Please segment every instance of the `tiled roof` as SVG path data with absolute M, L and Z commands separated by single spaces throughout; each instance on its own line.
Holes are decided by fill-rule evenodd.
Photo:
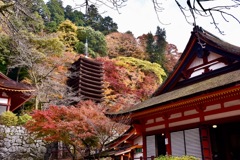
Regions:
M 210 79 L 184 87 L 173 91 L 162 94 L 144 101 L 134 106 L 134 107 L 124 111 L 116 113 L 116 114 L 120 114 L 129 113 L 137 111 L 144 109 L 149 108 L 156 105 L 160 105 L 174 100 L 181 99 L 198 94 L 205 93 L 213 89 L 222 87 L 228 85 L 234 84 L 240 82 L 240 70 L 236 70 L 219 76 L 218 77 L 214 77 Z
M 230 53 L 238 55 L 240 55 L 240 47 L 236 46 L 224 41 L 208 32 L 209 31 L 204 30 L 201 32 L 195 32 L 195 35 L 199 37 L 200 39 L 201 40 L 205 42 L 209 45 L 213 46 L 220 49 L 220 50 Z
M 0 89 L 5 90 L 19 92 L 32 92 L 36 90 L 32 87 L 28 85 L 14 81 L 7 77 L 1 73 L 0 74 Z
M 193 30 L 190 38 L 182 55 L 175 66 L 173 70 L 174 71 L 170 73 L 168 77 L 159 87 L 152 95 L 152 97 L 156 96 L 160 94 L 161 94 L 162 90 L 165 86 L 171 79 L 174 75 L 175 74 L 173 73 L 178 71 L 176 69 L 180 66 L 183 61 L 184 57 L 186 57 L 186 54 L 188 54 L 188 50 L 192 44 L 194 40 L 194 39 L 201 42 L 201 43 L 206 45 L 206 44 L 211 46 L 217 48 L 225 53 L 230 56 L 230 54 L 232 55 L 236 55 L 236 59 L 237 57 L 239 60 L 240 51 L 240 47 L 236 46 L 222 40 L 209 32 L 205 30 L 200 27 L 196 26 Z

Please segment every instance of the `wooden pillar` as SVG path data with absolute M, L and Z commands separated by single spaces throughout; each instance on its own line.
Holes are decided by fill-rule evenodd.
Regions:
M 168 129 L 166 129 L 165 134 L 165 139 L 166 151 L 166 155 L 171 155 L 171 144 L 170 133 Z
M 124 159 L 122 154 L 121 156 L 120 154 L 120 160 L 123 160 Z
M 207 126 L 201 126 L 200 128 L 200 132 L 201 140 L 202 150 L 203 160 L 212 160 L 212 156 L 211 145 L 210 138 L 209 127 Z
M 143 144 L 143 159 L 146 160 L 147 158 L 147 153 L 146 148 L 147 150 L 146 141 L 146 134 L 144 133 L 142 134 Z
M 169 121 L 168 120 L 170 116 L 169 114 L 165 114 L 163 117 L 165 121 L 165 139 L 166 151 L 166 155 L 171 155 L 172 154 L 171 151 L 171 140 L 169 128 Z

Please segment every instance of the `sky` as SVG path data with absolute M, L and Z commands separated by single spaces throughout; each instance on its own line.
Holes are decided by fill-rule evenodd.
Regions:
M 158 26 L 165 29 L 166 33 L 166 39 L 168 43 L 175 44 L 180 52 L 183 51 L 189 39 L 193 26 L 186 21 L 184 16 L 181 12 L 174 0 L 159 0 L 159 2 L 162 2 L 162 6 L 164 10 L 158 14 L 161 22 L 160 23 L 158 19 L 155 11 L 154 10 L 152 0 L 128 0 L 125 6 L 119 9 L 120 13 L 104 6 L 100 6 L 98 10 L 103 17 L 110 16 L 113 20 L 118 26 L 118 31 L 124 33 L 127 31 L 131 31 L 137 39 L 140 35 L 150 33 L 155 34 Z M 198 26 L 202 27 L 206 30 L 212 33 L 223 40 L 235 45 L 240 46 L 240 23 L 230 17 L 225 17 L 230 21 L 228 22 L 224 21 L 222 17 L 216 15 L 216 20 L 219 24 L 219 28 L 225 33 L 221 35 L 218 30 L 211 23 L 211 19 L 207 18 L 197 17 L 196 21 Z M 63 0 L 63 5 L 70 5 L 74 6 L 79 5 L 78 0 Z M 240 6 L 234 10 L 231 10 L 234 15 L 240 19 Z M 213 2 L 202 2 L 203 6 L 206 8 L 212 5 L 216 2 L 212 1 Z M 217 0 L 218 5 L 225 5 L 225 3 L 232 0 Z M 179 0 L 183 5 L 186 3 L 186 0 Z

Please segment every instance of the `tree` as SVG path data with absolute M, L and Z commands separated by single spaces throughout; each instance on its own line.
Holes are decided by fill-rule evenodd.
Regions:
M 42 19 L 29 10 L 28 7 L 32 5 L 31 4 L 29 1 L 24 1 L 21 0 L 17 1 L 10 1 L 6 2 L 4 1 L 0 1 L 0 12 L 1 28 L 2 26 L 4 32 L 8 34 L 15 34 L 22 29 L 27 30 L 34 32 L 38 32 L 43 26 L 41 23 Z
M 51 0 L 47 2 L 47 6 L 51 14 L 51 17 L 50 22 L 46 23 L 47 29 L 49 31 L 53 32 L 57 31 L 57 26 L 66 19 L 63 18 L 65 17 L 64 12 L 64 10 L 63 5 L 61 0 Z
M 106 51 L 106 44 L 105 37 L 101 32 L 93 30 L 91 27 L 79 27 L 77 31 L 77 37 L 79 41 L 76 45 L 76 51 L 81 54 L 85 53 L 85 46 L 86 40 L 88 43 L 88 51 L 90 56 L 93 57 L 102 56 L 106 56 L 107 52 Z
M 107 16 L 108 17 L 103 17 L 105 18 L 101 19 L 101 24 L 99 30 L 100 31 L 105 35 L 107 35 L 113 32 L 116 32 L 118 28 L 117 24 L 114 22 L 113 23 L 113 19 L 111 17 Z
M 105 88 L 104 92 L 105 96 L 105 101 L 103 102 L 105 106 L 108 106 L 108 110 L 113 112 L 128 108 L 148 98 L 153 92 L 162 82 L 166 75 L 164 71 L 159 64 L 155 63 L 150 63 L 150 62 L 131 57 L 119 57 L 115 59 L 101 58 L 96 59 L 103 62 L 105 71 L 104 74 L 104 84 Z
M 61 41 L 62 41 L 65 46 L 65 51 L 73 52 L 75 46 L 78 41 L 77 36 L 77 26 L 74 24 L 69 20 L 66 20 L 60 24 L 58 28 L 58 33 L 60 40 Z
M 9 36 L 5 35 L 7 34 L 1 33 L 0 36 L 0 71 L 5 74 L 7 74 L 7 67 L 8 61 L 7 57 L 11 54 L 10 47 L 10 41 Z
M 154 42 L 154 38 L 152 34 L 153 33 L 148 33 L 146 37 L 146 52 L 147 52 L 149 56 L 148 55 L 150 62 L 155 62 L 156 58 L 155 60 L 154 53 L 155 55 L 154 51 L 155 53 Z
M 87 11 L 85 15 L 86 19 L 85 22 L 87 23 L 84 25 L 89 26 L 95 30 L 99 30 L 100 29 L 100 25 L 102 24 L 100 24 L 102 17 L 98 12 L 98 8 L 94 5 L 90 5 L 87 9 Z
M 156 62 L 162 65 L 163 65 L 164 61 L 165 61 L 164 56 L 166 48 L 166 43 L 167 45 L 166 38 L 166 33 L 165 29 L 163 29 L 158 26 L 157 25 L 157 30 L 155 35 L 156 37 L 155 51 L 154 55 L 155 53 L 154 57 L 155 61 L 153 62 Z
M 68 5 L 67 5 L 64 10 L 65 15 L 65 19 L 69 19 L 71 21 L 77 26 L 84 26 L 85 22 L 84 23 L 85 19 L 84 21 L 84 15 L 81 11 L 73 10 L 72 6 Z
M 72 159 L 76 159 L 77 151 L 88 151 L 85 149 L 98 149 L 100 154 L 105 144 L 117 136 L 119 136 L 118 132 L 120 131 L 123 132 L 123 128 L 126 129 L 126 127 L 123 127 L 122 124 L 118 124 L 114 122 L 109 119 L 103 114 L 104 108 L 98 105 L 91 101 L 84 101 L 75 106 L 76 107 L 71 106 L 67 107 L 64 106 L 60 107 L 56 106 L 52 106 L 48 109 L 43 111 L 35 110 L 32 115 L 32 120 L 27 123 L 26 127 L 30 132 L 34 132 L 37 136 L 48 142 L 62 142 L 65 144 L 72 156 Z M 71 152 L 71 146 L 74 149 Z M 83 156 L 91 156 L 90 154 Z
M 99 15 L 98 8 L 94 5 L 89 5 L 91 6 L 87 7 L 87 11 L 85 15 L 85 26 L 89 26 L 95 30 L 98 31 L 102 32 L 105 35 L 109 34 L 109 33 L 117 31 L 118 27 L 116 23 L 115 22 L 114 23 L 112 18 L 108 16 L 103 18 L 100 14 Z
M 134 57 L 137 58 L 142 59 L 146 59 L 146 54 L 141 46 L 139 46 L 136 40 L 132 34 L 124 33 L 114 32 L 106 36 L 106 38 L 108 54 L 109 57 L 114 58 L 118 56 Z
M 177 47 L 173 44 L 167 44 L 166 49 L 166 54 L 164 54 L 165 56 L 165 61 L 163 65 L 164 65 L 164 69 L 166 70 L 167 74 L 173 71 L 174 67 L 179 59 L 181 55 L 181 53 L 179 53 Z
M 63 80 L 63 76 L 54 71 L 61 65 L 63 65 L 63 59 L 69 58 L 63 56 L 63 45 L 58 38 L 51 35 L 44 37 L 38 36 L 24 32 L 20 34 L 20 33 L 14 37 L 11 37 L 11 48 L 15 54 L 8 56 L 9 63 L 8 68 L 11 69 L 17 68 L 20 69 L 25 69 L 28 73 L 24 81 L 31 84 L 36 88 L 37 92 L 35 100 L 35 109 L 41 108 L 40 104 L 48 102 L 49 104 L 49 97 L 53 96 L 55 91 L 59 93 L 64 88 L 60 82 L 61 81 L 56 81 L 56 76 Z M 57 87 L 58 84 L 62 87 Z M 64 57 L 61 60 L 60 57 Z M 51 88 L 51 90 L 48 89 Z
M 37 12 L 41 17 L 44 21 L 45 22 L 49 22 L 50 20 L 50 18 L 51 14 L 47 6 L 44 1 L 45 0 L 32 0 L 32 2 L 30 6 L 29 7 L 29 11 L 30 9 L 31 13 Z

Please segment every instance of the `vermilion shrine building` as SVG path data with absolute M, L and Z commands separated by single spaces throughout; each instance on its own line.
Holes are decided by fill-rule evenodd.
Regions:
M 192 155 L 204 160 L 235 160 L 240 159 L 240 47 L 234 46 L 221 40 L 217 37 L 199 27 L 195 27 L 192 32 L 189 40 L 183 53 L 173 71 L 165 81 L 156 91 L 151 98 L 140 103 L 128 110 L 117 113 L 107 114 L 111 117 L 130 115 L 132 128 L 121 137 L 107 146 L 113 150 L 108 154 L 115 159 L 140 159 L 138 158 L 148 159 L 162 155 L 172 155 L 176 156 L 187 155 Z
M 31 87 L 22 83 L 17 83 L 19 82 L 14 81 L 6 76 L 0 72 L 0 114 L 5 111 L 14 111 L 20 107 L 21 107 L 23 103 L 30 99 L 33 95 L 32 94 L 35 90 Z

